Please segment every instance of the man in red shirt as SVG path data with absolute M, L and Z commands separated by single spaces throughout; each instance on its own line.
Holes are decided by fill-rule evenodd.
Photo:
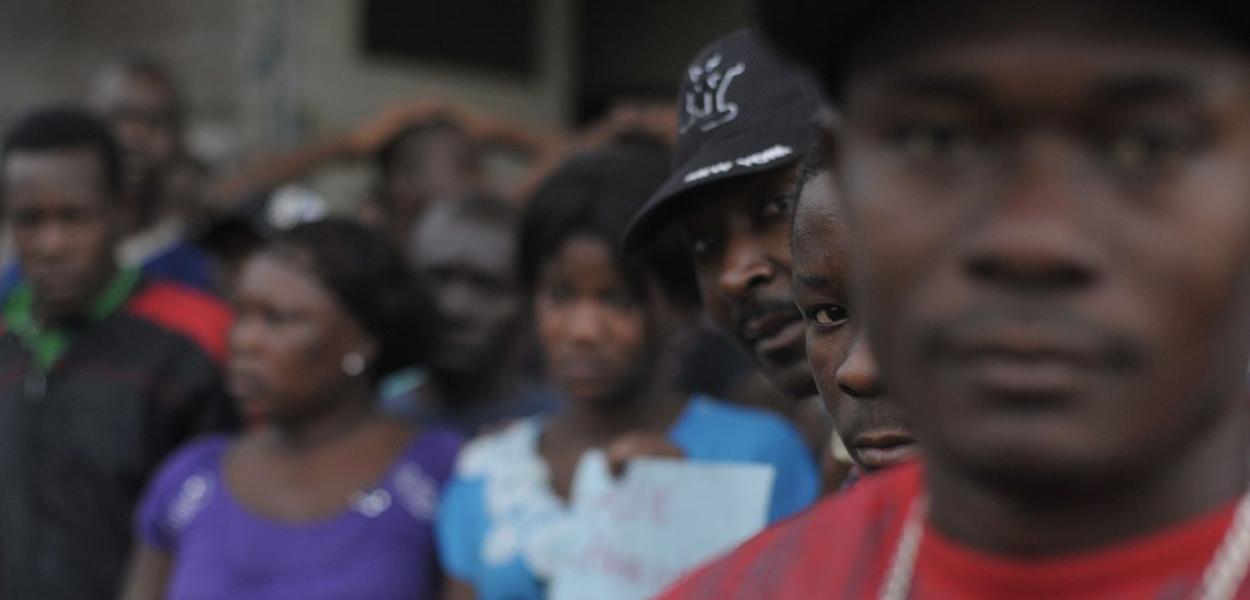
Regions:
M 1249 435 L 1246 371 L 1250 346 L 1250 130 L 1250 5 L 1227 0 L 972 0 L 956 3 L 769 0 L 758 4 L 766 32 L 815 71 L 843 119 L 825 134 L 855 249 L 857 302 L 889 390 L 908 413 L 925 459 L 875 477 L 760 536 L 683 582 L 667 598 L 1249 598 L 1250 509 L 1246 500 Z

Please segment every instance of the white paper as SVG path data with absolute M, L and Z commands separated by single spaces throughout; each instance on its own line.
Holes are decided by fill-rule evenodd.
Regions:
M 564 559 L 549 584 L 550 600 L 638 600 L 654 597 L 682 575 L 729 550 L 765 527 L 774 473 L 772 465 L 741 463 L 712 463 L 653 458 L 634 460 L 620 481 L 612 481 L 601 451 L 585 455 L 574 478 L 572 500 L 573 522 Z

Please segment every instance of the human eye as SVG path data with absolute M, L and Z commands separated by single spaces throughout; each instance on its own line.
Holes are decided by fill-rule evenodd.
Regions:
M 72 226 L 83 226 L 93 222 L 96 216 L 95 212 L 89 209 L 81 207 L 76 207 L 63 210 L 59 216 L 63 223 Z
M 813 306 L 804 311 L 804 316 L 810 324 L 818 328 L 825 329 L 830 329 L 838 327 L 846 323 L 849 319 L 849 313 L 846 308 L 838 305 L 830 304 L 822 304 Z
M 562 304 L 572 300 L 573 293 L 570 287 L 565 285 L 549 285 L 545 291 L 544 295 L 547 301 L 554 304 Z
M 634 295 L 630 291 L 623 289 L 614 289 L 604 293 L 602 300 L 609 306 L 618 310 L 631 310 L 638 306 L 638 302 Z
M 12 213 L 12 221 L 15 226 L 19 228 L 33 228 L 40 224 L 42 220 L 42 216 L 38 211 L 30 210 L 19 210 Z
M 695 259 L 702 259 L 711 256 L 716 252 L 720 242 L 719 237 L 711 232 L 687 231 L 685 235 L 688 248 Z
M 906 122 L 893 127 L 888 134 L 888 140 L 895 150 L 907 160 L 919 164 L 948 163 L 957 163 L 972 157 L 977 149 L 977 136 L 973 127 L 955 120 L 932 119 Z
M 762 218 L 766 221 L 772 221 L 789 215 L 793 209 L 794 203 L 794 195 L 788 192 L 779 194 L 771 198 L 762 205 L 760 213 Z
M 285 311 L 272 307 L 264 307 L 260 309 L 260 316 L 264 323 L 271 326 L 281 326 L 292 320 L 292 315 Z
M 1197 150 L 1200 145 L 1199 135 L 1190 128 L 1157 124 L 1139 124 L 1126 127 L 1113 132 L 1106 141 L 1104 150 L 1108 161 L 1115 169 L 1125 171 L 1150 171 L 1176 164 Z

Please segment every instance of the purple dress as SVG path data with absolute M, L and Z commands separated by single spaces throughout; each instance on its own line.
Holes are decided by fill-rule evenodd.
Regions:
M 142 541 L 169 554 L 175 562 L 166 597 L 172 600 L 220 599 L 257 600 L 298 599 L 306 600 L 350 598 L 385 600 L 436 598 L 440 582 L 432 524 L 442 487 L 450 476 L 462 439 L 455 433 L 432 430 L 421 433 L 375 487 L 357 494 L 346 511 L 323 520 L 293 525 L 260 516 L 240 505 L 225 486 L 221 466 L 230 438 L 215 435 L 189 444 L 167 460 L 147 490 L 138 510 L 137 535 Z

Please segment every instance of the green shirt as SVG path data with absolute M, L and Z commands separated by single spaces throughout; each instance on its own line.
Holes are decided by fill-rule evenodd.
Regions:
M 44 325 L 35 315 L 35 297 L 33 287 L 27 282 L 23 282 L 9 297 L 3 306 L 3 316 L 7 327 L 33 355 L 33 364 L 41 372 L 48 372 L 65 353 L 71 341 L 70 331 L 62 325 Z M 131 295 L 139 283 L 140 273 L 138 269 L 126 268 L 120 270 L 105 288 L 93 300 L 85 315 L 87 323 L 94 323 L 113 313 L 120 308 Z

